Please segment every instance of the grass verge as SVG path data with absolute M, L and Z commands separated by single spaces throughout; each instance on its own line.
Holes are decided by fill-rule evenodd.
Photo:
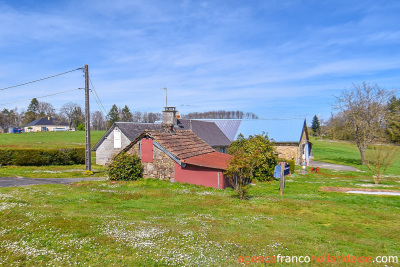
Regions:
M 279 182 L 259 183 L 250 187 L 248 201 L 239 201 L 231 189 L 220 190 L 150 179 L 133 182 L 85 182 L 68 185 L 43 185 L 15 188 L 0 188 L 0 214 L 2 221 L 0 228 L 0 264 L 8 266 L 34 265 L 155 266 L 175 265 L 186 266 L 235 266 L 239 256 L 298 255 L 359 255 L 369 256 L 388 255 L 399 256 L 400 246 L 398 239 L 399 234 L 400 204 L 399 197 L 360 195 L 320 191 L 321 186 L 357 187 L 374 186 L 371 180 L 362 173 L 322 170 L 320 174 L 295 175 L 288 177 L 283 197 L 279 196 Z M 400 191 L 398 176 L 384 180 L 378 187 Z M 359 262 L 356 266 L 370 266 Z M 276 266 L 291 266 L 286 263 Z M 334 266 L 349 266 L 345 263 Z

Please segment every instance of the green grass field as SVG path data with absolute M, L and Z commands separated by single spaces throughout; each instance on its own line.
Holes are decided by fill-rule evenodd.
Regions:
M 327 140 L 324 140 L 312 138 L 311 142 L 313 143 L 313 152 L 314 160 L 319 161 L 346 165 L 353 166 L 363 171 L 369 172 L 369 169 L 365 166 L 361 165 L 361 159 L 359 151 L 356 145 L 348 142 Z M 387 169 L 387 174 L 400 175 L 400 156 L 393 165 Z M 400 147 L 393 146 L 394 149 L 400 150 Z
M 191 266 L 235 266 L 240 256 L 267 256 L 278 255 L 293 256 L 330 255 L 391 256 L 400 256 L 399 236 L 400 204 L 399 197 L 389 196 L 374 196 L 338 193 L 330 193 L 319 191 L 320 186 L 339 186 L 354 187 L 371 182 L 368 178 L 344 172 L 324 172 L 320 174 L 294 175 L 288 178 L 284 196 L 279 196 L 279 182 L 256 184 L 249 189 L 249 200 L 239 201 L 231 189 L 220 190 L 151 179 L 134 182 L 111 183 L 107 182 L 88 182 L 69 185 L 44 185 L 14 188 L 0 188 L 0 214 L 2 222 L 0 226 L 0 265 L 11 266 L 69 265 L 92 266 L 164 266 L 168 265 Z M 383 188 L 399 189 L 398 179 L 384 181 Z M 359 263 L 353 266 L 377 266 Z M 350 264 L 338 264 L 334 266 L 347 266 Z M 286 263 L 277 266 L 293 266 Z
M 248 201 L 239 201 L 232 189 L 220 190 L 150 179 L 133 182 L 116 182 L 102 181 L 78 183 L 70 185 L 43 185 L 7 188 L 0 188 L 0 265 L 11 266 L 77 265 L 82 266 L 164 266 L 169 265 L 192 266 L 236 266 L 240 256 L 270 256 L 275 255 L 294 256 L 329 255 L 342 256 L 352 255 L 367 256 L 395 256 L 399 258 L 400 214 L 400 197 L 351 194 L 321 191 L 322 186 L 400 190 L 400 177 L 397 171 L 393 171 L 377 186 L 373 184 L 370 173 L 323 170 L 319 173 L 295 174 L 287 179 L 284 195 L 279 197 L 279 182 L 260 183 L 250 186 Z M 353 145 L 314 140 L 314 154 L 318 160 L 341 163 L 361 167 L 357 162 L 357 151 Z M 72 166 L 24 167 L 7 166 L 0 169 L 0 176 L 16 174 L 27 177 L 79 177 L 85 166 Z M 35 146 L 41 146 L 48 141 L 56 147 L 59 143 L 56 136 L 44 135 Z M 68 139 L 63 138 L 66 146 L 70 146 L 82 137 L 75 136 Z M 104 168 L 94 166 L 100 176 L 105 175 Z M 356 263 L 352 266 L 386 266 L 381 265 Z M 277 266 L 293 266 L 289 263 L 282 263 Z M 350 266 L 349 262 L 334 266 Z M 326 264 L 312 264 L 319 267 Z M 387 266 L 398 266 L 392 263 Z
M 77 147 L 85 147 L 85 131 L 76 131 L 74 132 L 38 132 L 32 133 L 10 134 L 0 134 L 0 149 L 5 147 L 12 148 L 10 147 L 19 148 L 54 148 Z M 106 131 L 91 131 L 91 142 L 92 148 L 103 135 Z
M 46 149 L 72 147 L 85 147 L 85 132 L 81 131 L 77 131 L 75 132 L 41 132 L 33 133 L 11 134 L 0 134 L 0 154 L 2 148 L 41 148 Z M 83 177 L 82 173 L 85 171 L 85 165 L 73 165 L 71 166 L 44 166 L 40 167 L 30 166 L 2 166 L 0 169 L 0 177 L 5 177 L 18 176 L 32 178 L 66 178 Z M 92 159 L 94 176 L 101 177 L 107 176 L 106 175 L 104 166 L 95 165 L 95 152 L 92 152 Z M 103 135 L 106 131 L 91 131 L 91 146 L 93 147 Z

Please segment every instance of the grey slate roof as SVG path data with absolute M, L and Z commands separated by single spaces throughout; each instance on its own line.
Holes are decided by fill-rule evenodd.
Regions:
M 208 144 L 213 147 L 220 146 L 229 146 L 230 141 L 227 137 L 214 122 L 201 121 L 197 120 L 193 120 L 179 119 L 178 122 L 178 129 L 191 130 L 198 136 Z
M 213 147 L 218 146 L 228 146 L 230 142 L 223 132 L 213 122 L 209 122 L 194 120 L 178 120 L 178 124 L 175 128 L 175 130 L 191 130 L 209 145 Z M 145 123 L 123 122 L 116 122 L 103 136 L 93 148 L 92 150 L 96 151 L 97 149 L 105 139 L 114 129 L 117 126 L 126 137 L 131 141 L 135 140 L 142 133 L 147 130 L 162 130 L 162 126 L 161 123 Z
M 57 126 L 69 126 L 69 124 L 67 123 L 61 122 L 57 122 L 55 119 L 51 118 L 50 117 L 50 121 L 47 117 L 45 118 L 43 118 L 35 120 L 31 122 L 24 126 L 27 127 L 39 125 L 44 125 L 48 126 L 52 125 Z
M 98 150 L 97 149 L 101 144 L 115 128 L 116 127 L 118 127 L 125 136 L 131 141 L 135 140 L 140 134 L 147 130 L 160 130 L 162 129 L 161 124 L 145 123 L 123 122 L 115 122 L 107 131 L 92 149 L 94 151 Z

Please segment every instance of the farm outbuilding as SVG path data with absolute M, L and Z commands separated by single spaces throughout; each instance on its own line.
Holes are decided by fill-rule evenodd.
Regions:
M 213 119 L 211 120 L 205 119 L 205 121 L 214 122 L 227 137 L 231 141 L 236 140 L 241 133 L 245 137 L 253 135 L 266 133 L 273 142 L 275 146 L 279 158 L 290 159 L 295 160 L 296 164 L 301 165 L 305 161 L 307 165 L 312 154 L 312 149 L 305 119 Z
M 226 169 L 231 156 L 227 154 L 218 152 L 192 132 L 189 130 L 184 130 L 172 131 L 160 130 L 158 131 L 145 131 L 140 135 L 124 149 L 125 153 L 138 155 L 141 159 L 144 169 L 144 177 L 153 178 L 166 179 L 178 182 L 194 184 L 223 189 L 229 185 L 229 179 L 222 174 Z
M 114 123 L 93 148 L 92 150 L 96 152 L 96 164 L 103 165 L 110 163 L 112 157 L 137 138 L 144 130 L 162 130 L 167 123 L 174 131 L 183 130 L 190 130 L 193 132 L 218 152 L 225 152 L 230 143 L 230 141 L 215 123 L 196 120 L 191 120 L 177 119 L 175 115 L 176 111 L 174 107 L 170 107 L 163 112 L 163 113 L 171 116 L 164 116 L 163 122 L 151 123 L 118 122 Z

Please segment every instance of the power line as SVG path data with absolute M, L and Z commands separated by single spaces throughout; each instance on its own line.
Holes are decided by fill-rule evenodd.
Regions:
M 97 93 L 96 89 L 95 89 L 91 80 L 89 76 L 89 80 L 93 89 L 94 94 L 96 102 L 97 102 L 98 106 L 104 110 L 104 115 L 107 115 L 107 112 L 102 103 Z M 96 100 L 98 99 L 98 101 Z M 100 106 L 99 104 L 100 102 Z M 97 96 L 97 99 L 96 98 Z
M 72 72 L 79 70 L 83 69 L 82 68 L 79 68 L 72 70 L 61 73 L 54 75 L 43 78 L 36 80 L 20 84 L 3 88 L 0 88 L 0 91 L 9 89 L 22 86 L 33 83 L 41 81 L 52 78 L 66 74 Z
M 37 98 L 43 98 L 47 97 L 61 94 L 77 90 L 80 90 L 80 88 L 76 88 L 78 89 L 74 89 L 60 92 L 47 95 L 36 97 Z M 6 103 L 0 103 L 0 106 L 3 106 L 16 103 L 28 101 L 32 100 L 32 98 L 28 99 L 26 99 L 12 102 Z

